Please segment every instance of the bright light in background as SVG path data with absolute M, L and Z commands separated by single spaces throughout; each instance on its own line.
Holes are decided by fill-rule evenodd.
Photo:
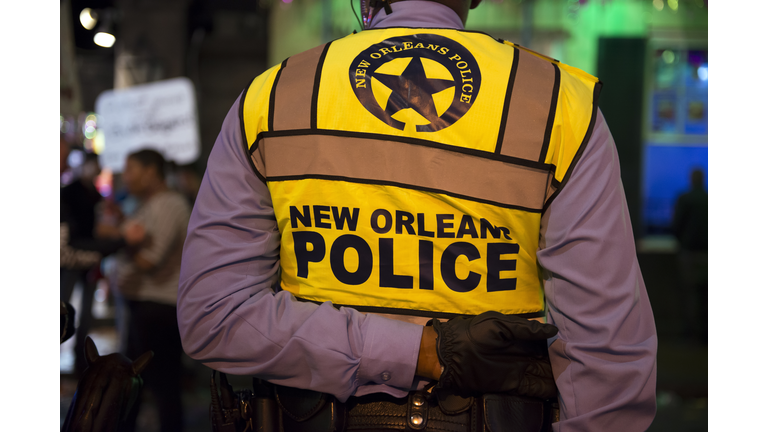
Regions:
M 104 150 L 105 142 L 104 131 L 97 129 L 94 134 L 93 141 L 93 152 L 97 154 L 101 154 Z
M 69 154 L 67 159 L 67 163 L 70 168 L 76 168 L 83 164 L 84 158 L 84 153 L 80 150 L 74 149 Z
M 667 2 L 670 8 L 674 11 L 676 11 L 678 8 L 678 0 L 667 0 Z
M 112 192 L 113 180 L 113 175 L 112 171 L 108 167 L 103 167 L 99 175 L 94 179 L 94 184 L 97 189 L 102 196 L 106 197 L 110 196 Z
M 662 54 L 662 58 L 664 62 L 668 64 L 672 64 L 675 60 L 675 55 L 673 51 L 669 50 L 665 50 Z
M 102 47 L 108 48 L 112 47 L 115 42 L 115 37 L 111 34 L 103 32 L 98 32 L 94 37 L 94 43 Z
M 664 1 L 662 0 L 653 0 L 653 6 L 659 11 L 663 10 L 664 6 Z
M 89 30 L 93 29 L 97 23 L 98 17 L 95 11 L 93 11 L 89 8 L 84 8 L 81 12 L 79 16 L 80 21 L 83 27 Z
M 703 81 L 708 81 L 708 65 L 704 65 L 700 66 L 697 71 L 699 79 Z
M 84 123 L 83 130 L 84 136 L 88 139 L 93 139 L 96 129 L 96 121 L 97 119 L 95 114 L 89 114 L 86 118 L 85 125 Z

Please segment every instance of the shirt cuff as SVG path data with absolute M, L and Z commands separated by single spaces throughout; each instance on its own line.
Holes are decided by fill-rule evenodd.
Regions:
M 369 314 L 365 336 L 365 344 L 357 376 L 358 385 L 382 384 L 388 386 L 407 390 L 412 386 L 417 363 L 423 326 L 416 324 L 399 321 Z

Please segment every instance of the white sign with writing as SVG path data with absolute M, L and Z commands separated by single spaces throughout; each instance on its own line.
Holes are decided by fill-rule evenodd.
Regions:
M 200 156 L 200 140 L 196 109 L 194 86 L 188 78 L 180 77 L 121 89 L 104 91 L 98 96 L 95 106 L 96 112 L 99 117 L 98 126 L 104 133 L 104 149 L 100 156 L 101 166 L 110 168 L 114 172 L 122 172 L 127 154 L 146 148 L 157 150 L 169 161 L 173 161 L 180 165 L 192 163 Z

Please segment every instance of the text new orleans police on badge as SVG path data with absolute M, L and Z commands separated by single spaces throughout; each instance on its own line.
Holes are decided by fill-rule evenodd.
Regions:
M 408 36 L 390 38 L 371 46 L 359 54 L 350 65 L 349 73 L 351 86 L 360 103 L 377 118 L 394 128 L 404 130 L 406 123 L 394 117 L 402 110 L 411 108 L 429 123 L 416 125 L 416 132 L 435 132 L 450 126 L 458 120 L 470 109 L 477 97 L 481 83 L 480 69 L 473 55 L 459 43 L 446 37 L 432 34 L 416 34 Z M 450 105 L 441 109 L 436 107 L 434 95 L 453 88 L 453 96 Z M 384 103 L 376 99 L 371 80 L 375 80 L 392 91 Z M 394 74 L 383 66 L 403 58 L 406 65 L 400 74 Z M 434 71 L 428 72 L 427 64 L 437 64 L 436 68 L 443 73 L 435 75 Z

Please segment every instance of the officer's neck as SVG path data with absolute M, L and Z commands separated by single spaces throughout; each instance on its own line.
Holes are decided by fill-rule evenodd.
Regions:
M 454 10 L 442 4 L 433 1 L 417 0 L 409 0 L 396 2 L 391 4 L 392 13 L 388 14 L 382 9 L 375 16 L 372 21 L 371 28 L 402 27 L 427 28 L 444 28 L 465 29 L 460 18 Z

